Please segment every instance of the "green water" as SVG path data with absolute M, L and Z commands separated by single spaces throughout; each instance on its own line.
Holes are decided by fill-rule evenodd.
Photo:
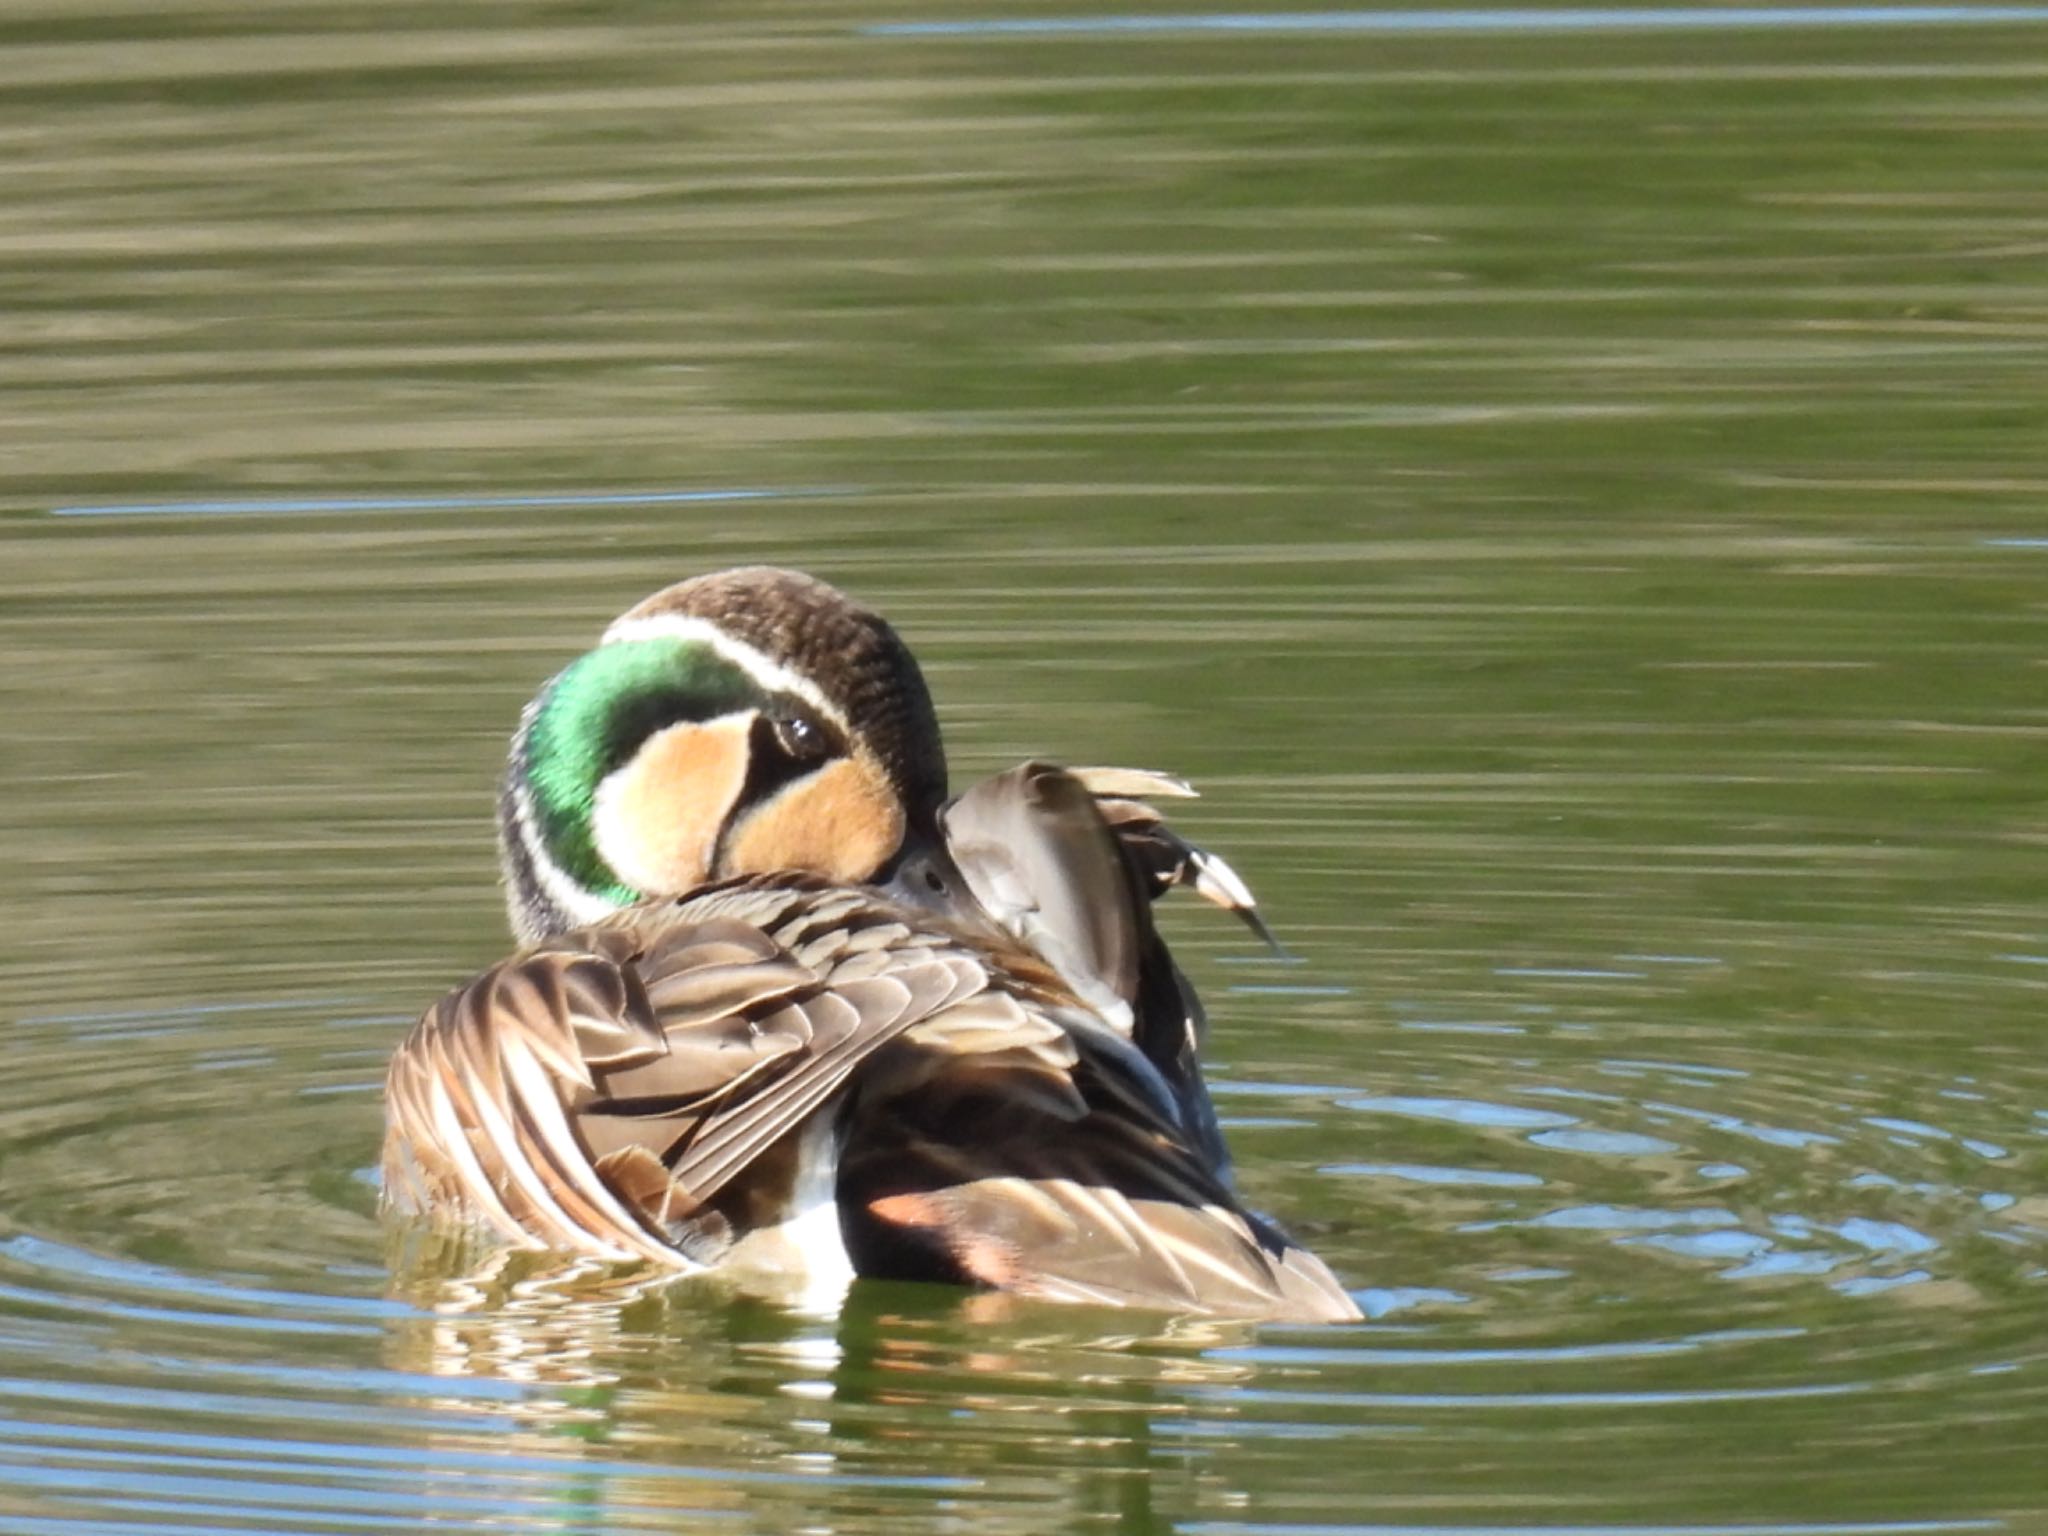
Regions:
M 872 22 L 1068 13 L 943 5 L 83 5 L 17 0 L 0 17 L 0 899 L 0 1530 L 15 1533 L 692 1530 L 1261 1533 L 2030 1531 L 2048 1526 L 2048 1049 L 2048 25 L 1647 33 L 873 35 Z M 1314 1243 L 1374 1315 L 1357 1329 L 1245 1328 L 872 1286 L 824 1321 L 698 1287 L 393 1282 L 373 1204 L 382 1060 L 421 1006 L 505 949 L 488 822 L 502 744 L 530 690 L 649 589 L 750 559 L 805 565 L 888 612 L 927 663 L 960 782 L 1033 753 L 1178 770 L 1206 791 L 1181 819 L 1252 881 L 1297 965 L 1198 910 L 1171 929 L 1215 1016 L 1218 1095 L 1246 1191 Z

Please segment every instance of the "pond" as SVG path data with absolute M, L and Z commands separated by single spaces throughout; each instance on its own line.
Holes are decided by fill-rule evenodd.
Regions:
M 3 21 L 0 405 L 0 848 L 0 1039 L 0 1527 L 11 1533 L 694 1530 L 1260 1533 L 1912 1533 L 2034 1528 L 2048 1511 L 2048 1049 L 2048 28 L 2035 13 L 1467 13 L 1098 18 L 1040 5 L 106 4 L 18 0 Z M 959 784 L 1032 754 L 1175 770 L 1204 791 L 1176 819 L 1251 881 L 1288 957 L 1197 906 L 1166 922 L 1214 1017 L 1213 1071 L 1243 1190 L 1325 1256 L 1369 1314 L 1354 1328 L 1259 1327 L 867 1283 L 825 1318 L 726 1292 L 518 1266 L 395 1278 L 374 1190 L 383 1061 L 421 1007 L 508 948 L 491 846 L 492 787 L 522 701 L 628 604 L 681 575 L 757 559 L 810 568 L 889 614 L 927 665 Z

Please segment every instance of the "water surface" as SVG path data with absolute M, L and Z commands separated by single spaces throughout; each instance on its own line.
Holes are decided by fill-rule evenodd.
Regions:
M 81 6 L 26 0 L 0 22 L 0 292 L 0 670 L 6 1092 L 0 1095 L 0 1529 L 42 1533 L 656 1530 L 1883 1533 L 2033 1529 L 2047 1511 L 2048 1084 L 2039 1019 L 2048 981 L 2048 463 L 2048 56 L 2040 24 L 1473 31 L 1122 28 L 998 35 L 963 23 L 1072 16 L 1064 7 Z M 395 1279 L 371 1189 L 383 1059 L 418 1009 L 504 948 L 488 821 L 501 745 L 530 689 L 648 589 L 697 570 L 757 558 L 806 565 L 883 608 L 926 658 L 961 781 L 1030 753 L 1176 769 L 1206 791 L 1182 819 L 1253 881 L 1295 963 L 1200 910 L 1170 920 L 1215 1016 L 1218 1092 L 1248 1194 L 1288 1219 L 1358 1291 L 1366 1326 L 1259 1329 L 869 1285 L 834 1319 L 530 1260 Z

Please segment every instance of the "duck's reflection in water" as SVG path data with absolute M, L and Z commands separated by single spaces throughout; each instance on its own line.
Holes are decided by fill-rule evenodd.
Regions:
M 1078 1527 L 1134 1533 L 1172 1531 L 1177 1514 L 1236 1502 L 1204 1440 L 1174 1428 L 1192 1409 L 1184 1390 L 1243 1382 L 1256 1367 L 1209 1353 L 1252 1337 L 1251 1324 L 1047 1304 L 928 1285 L 860 1283 L 833 1313 L 805 1313 L 713 1280 L 545 1254 L 467 1251 L 460 1241 L 408 1233 L 394 1269 L 396 1293 L 418 1309 L 390 1333 L 394 1366 L 445 1377 L 472 1423 L 478 1403 L 453 1386 L 460 1379 L 515 1383 L 531 1390 L 494 1404 L 537 1469 L 561 1471 L 604 1508 L 605 1529 L 631 1529 L 683 1504 L 774 1520 L 777 1529 L 846 1532 L 900 1530 L 904 1499 L 926 1503 L 939 1528 L 1029 1532 Z M 559 1512 L 558 1497 L 535 1486 L 539 1503 Z

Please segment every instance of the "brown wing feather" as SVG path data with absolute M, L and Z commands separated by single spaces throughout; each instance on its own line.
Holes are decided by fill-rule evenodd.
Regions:
M 1192 794 L 1183 782 L 1133 770 L 1101 769 L 1071 770 L 1031 761 L 974 785 L 941 812 L 949 856 L 975 901 L 1000 928 L 1047 960 L 1077 996 L 1134 1043 L 1172 1086 L 1199 1151 L 1213 1172 L 1227 1176 L 1229 1160 L 1198 1058 L 1206 1024 L 1200 1002 L 1153 925 L 1149 903 L 1175 884 L 1195 881 L 1195 861 L 1209 858 L 1173 833 L 1149 805 L 1109 793 Z
M 430 1010 L 396 1054 L 387 1079 L 386 1197 L 395 1207 L 480 1221 L 515 1243 L 684 1263 L 730 1233 L 713 1204 L 753 1173 L 786 1178 L 791 1168 L 768 1153 L 843 1090 L 861 1063 L 892 1038 L 989 991 L 991 972 L 950 932 L 914 933 L 896 910 L 861 893 L 756 882 L 632 910 L 501 963 Z M 776 1190 L 748 1206 L 772 1212 Z M 1030 961 L 1008 983 L 1029 987 Z M 757 1192 L 736 1190 L 730 1203 L 747 1204 Z
M 1051 964 L 1081 999 L 1129 1032 L 1138 994 L 1141 953 L 1152 933 L 1133 872 L 1086 787 L 1067 771 L 1041 762 L 1029 762 L 979 782 L 943 809 L 941 819 L 948 850 L 979 905 L 1008 932 Z
M 652 1020 L 635 1010 L 623 977 L 577 975 L 606 963 L 591 955 L 555 952 L 526 956 L 498 968 L 446 998 L 427 1014 L 394 1059 L 387 1081 L 386 1195 L 394 1204 L 421 1210 L 447 1211 L 481 1221 L 521 1246 L 575 1248 L 613 1258 L 661 1257 L 663 1248 L 596 1174 L 570 1120 L 574 1101 L 590 1093 L 591 1067 L 575 1046 L 581 1022 L 614 1059 L 634 1059 L 663 1049 Z M 612 1001 L 609 1012 L 586 1017 L 581 1009 Z

